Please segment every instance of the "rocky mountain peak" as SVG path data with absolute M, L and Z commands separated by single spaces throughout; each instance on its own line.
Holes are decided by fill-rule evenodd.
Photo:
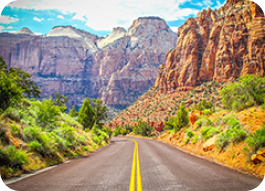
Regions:
M 166 63 L 159 66 L 159 76 L 154 86 L 159 88 L 161 92 L 170 92 L 186 90 L 193 88 L 204 82 L 212 81 L 223 82 L 230 81 L 245 74 L 255 74 L 263 77 L 265 73 L 264 56 L 265 47 L 264 45 L 265 34 L 264 29 L 265 17 L 260 7 L 254 2 L 244 0 L 227 0 L 226 4 L 218 10 L 211 11 L 210 8 L 208 11 L 204 10 L 198 14 L 196 18 L 189 18 L 178 30 L 178 37 L 177 46 L 171 51 L 167 53 Z
M 101 39 L 98 40 L 97 43 L 98 48 L 102 48 L 121 38 L 125 36 L 127 32 L 124 28 L 120 27 L 116 27 L 118 28 L 113 28 L 112 32 L 107 36 L 105 38 Z
M 72 38 L 82 38 L 82 36 L 76 32 L 75 28 L 71 26 L 56 26 L 58 27 L 54 27 L 50 32 L 46 34 L 46 37 L 57 36 L 66 36 Z
M 21 28 L 18 32 L 17 30 L 16 34 L 21 34 L 34 35 L 34 34 L 29 28 L 25 27 Z
M 170 30 L 168 26 L 164 20 L 158 17 L 141 17 L 133 21 L 133 23 L 129 29 L 127 35 L 129 36 L 146 37 L 146 36 L 154 34 L 162 30 Z

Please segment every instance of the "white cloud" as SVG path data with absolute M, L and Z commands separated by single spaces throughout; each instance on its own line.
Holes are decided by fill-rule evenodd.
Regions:
M 170 27 L 173 32 L 178 33 L 178 28 L 180 27 Z
M 5 30 L 5 27 L 0 25 L 0 33 L 4 28 Z
M 42 33 L 38 32 L 33 34 L 37 35 L 41 35 L 39 36 L 44 35 Z
M 133 20 L 143 16 L 158 16 L 168 21 L 176 20 L 188 16 L 195 16 L 199 10 L 189 8 L 187 9 L 180 9 L 179 5 L 192 0 L 143 0 L 101 0 L 92 1 L 74 0 L 44 0 L 40 1 L 32 0 L 19 0 L 13 2 L 9 5 L 11 8 L 15 7 L 20 8 L 40 10 L 47 9 L 55 9 L 59 11 L 63 14 L 71 13 L 76 15 L 71 19 L 77 19 L 83 22 L 86 22 L 86 25 L 96 30 L 110 30 L 114 27 L 121 26 L 127 28 L 129 28 Z
M 5 27 L 0 25 L 0 32 L 6 29 L 13 29 L 13 27 L 11 26 Z
M 18 20 L 20 19 L 16 18 L 4 15 L 1 15 L 0 18 L 0 23 L 3 24 L 8 24 L 16 22 L 20 21 Z
M 61 15 L 58 15 L 57 18 L 63 19 L 65 18 Z
M 52 18 L 48 18 L 47 21 L 52 21 L 53 19 Z
M 44 18 L 40 18 L 42 19 L 36 17 L 36 15 L 33 19 L 34 21 L 41 22 L 45 19 Z

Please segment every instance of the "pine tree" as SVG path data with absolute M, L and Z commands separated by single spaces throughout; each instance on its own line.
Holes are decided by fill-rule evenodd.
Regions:
M 85 99 L 81 108 L 79 112 L 78 119 L 78 121 L 82 124 L 84 129 L 88 129 L 87 128 L 91 129 L 93 126 L 95 122 L 95 113 L 92 108 L 89 101 L 91 100 L 89 98 L 85 98 Z
M 75 106 L 74 104 L 69 112 L 69 115 L 72 117 L 77 117 L 78 115 L 78 113 L 75 108 Z
M 175 118 L 175 132 L 179 131 L 182 128 L 188 125 L 189 121 L 188 113 L 185 107 L 181 101 L 181 104 L 177 113 L 177 116 Z

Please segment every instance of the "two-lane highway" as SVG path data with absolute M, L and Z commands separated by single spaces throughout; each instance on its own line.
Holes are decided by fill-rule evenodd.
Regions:
M 237 172 L 213 163 L 193 156 L 183 152 L 172 146 L 154 140 L 127 138 L 112 138 L 113 143 L 86 157 L 80 158 L 38 174 L 7 185 L 12 189 L 22 191 L 101 191 L 107 190 L 110 191 L 130 191 L 135 190 L 142 191 L 172 191 L 184 191 L 188 190 L 195 191 L 223 191 L 227 190 L 236 191 L 247 191 L 255 188 L 260 184 L 262 180 L 246 175 Z

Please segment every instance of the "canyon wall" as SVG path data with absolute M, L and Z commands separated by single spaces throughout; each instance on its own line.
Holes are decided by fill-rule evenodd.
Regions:
M 97 98 L 103 100 L 107 105 L 119 108 L 123 108 L 129 105 L 133 102 L 143 93 L 153 86 L 158 74 L 158 67 L 164 62 L 166 53 L 172 48 L 176 46 L 177 36 L 167 25 L 165 21 L 157 17 L 145 17 L 136 19 L 127 31 L 123 28 L 114 28 L 112 32 L 107 36 L 103 38 L 75 28 L 71 26 L 64 26 L 54 27 L 49 33 L 44 36 L 36 36 L 27 28 L 22 29 L 15 34 L 5 33 L 0 33 L 0 53 L 10 67 L 18 67 L 32 74 L 32 79 L 40 85 L 42 92 L 42 97 L 48 97 L 58 92 L 68 97 L 70 105 L 74 105 L 81 106 L 82 100 L 86 97 Z
M 242 0 L 227 0 L 226 4 L 218 10 L 214 10 L 208 9 L 198 13 L 196 18 L 189 18 L 178 30 L 178 37 L 177 46 L 171 51 L 167 53 L 165 64 L 159 66 L 159 75 L 155 85 L 162 92 L 172 92 L 177 90 L 190 89 L 204 82 L 215 80 L 215 81 L 220 82 L 230 81 L 245 74 L 254 74 L 264 76 L 265 58 L 265 21 L 264 14 L 259 6 L 253 2 Z

